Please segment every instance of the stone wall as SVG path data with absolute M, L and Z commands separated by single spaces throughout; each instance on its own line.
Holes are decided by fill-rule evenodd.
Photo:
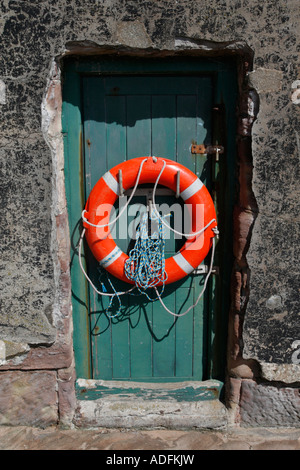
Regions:
M 64 188 L 64 167 L 60 117 L 61 105 L 60 67 L 66 54 L 111 53 L 139 55 L 195 55 L 234 54 L 239 56 L 240 97 L 237 106 L 238 123 L 237 140 L 239 193 L 234 214 L 234 268 L 232 276 L 232 305 L 229 318 L 228 369 L 227 395 L 229 408 L 234 410 L 234 420 L 249 425 L 297 425 L 299 420 L 300 347 L 298 261 L 299 219 L 299 84 L 299 10 L 297 0 L 217 0 L 139 1 L 133 0 L 41 1 L 2 0 L 0 10 L 0 108 L 2 124 L 0 130 L 1 178 L 1 269 L 0 354 L 1 424 L 23 424 L 46 425 L 58 422 L 70 424 L 75 409 L 71 298 L 69 271 L 69 238 Z M 289 404 L 276 408 L 277 418 L 261 417 L 261 409 L 266 405 L 270 410 L 275 399 Z

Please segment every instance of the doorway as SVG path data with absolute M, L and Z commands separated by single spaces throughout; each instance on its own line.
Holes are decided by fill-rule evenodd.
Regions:
M 63 108 L 63 129 L 65 141 L 65 164 L 66 186 L 72 248 L 71 270 L 74 320 L 74 344 L 77 376 L 94 379 L 145 382 L 201 381 L 211 379 L 223 380 L 226 360 L 227 315 L 229 307 L 229 281 L 232 264 L 232 212 L 234 193 L 236 69 L 233 60 L 186 58 L 151 59 L 113 57 L 89 59 L 67 58 L 64 65 Z M 95 292 L 85 280 L 78 263 L 78 241 L 82 229 L 81 213 L 91 190 L 100 177 L 116 164 L 132 158 L 152 155 L 174 160 L 192 170 L 208 188 L 215 203 L 220 234 L 215 253 L 214 270 L 204 294 L 196 306 L 182 317 L 172 316 L 156 301 L 142 294 L 122 296 L 122 300 L 115 297 L 112 303 Z M 162 298 L 169 309 L 179 314 L 195 303 L 204 283 L 209 257 L 202 264 L 202 268 L 176 283 L 166 286 Z M 109 275 L 99 265 L 85 245 L 83 260 L 89 277 L 100 289 L 124 291 L 128 286 Z M 128 227 L 137 228 L 142 207 L 147 207 L 147 195 L 150 188 L 140 188 L 128 211 Z M 126 253 L 132 248 L 132 233 L 119 237 L 122 228 L 116 225 L 114 234 L 118 246 Z M 213 153 L 192 153 L 193 144 L 208 146 L 217 145 L 224 147 L 224 153 L 217 158 Z M 166 242 L 166 258 L 179 250 L 183 242 L 169 232 Z M 158 204 L 171 206 L 177 202 L 175 196 L 160 188 L 157 200 Z

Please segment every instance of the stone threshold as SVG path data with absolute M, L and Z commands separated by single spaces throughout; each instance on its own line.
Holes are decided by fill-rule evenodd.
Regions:
M 163 428 L 174 429 L 223 429 L 228 425 L 227 411 L 225 406 L 220 399 L 223 383 L 215 380 L 211 380 L 200 382 L 191 381 L 181 382 L 157 383 L 110 381 L 78 379 L 76 383 L 77 399 L 77 406 L 74 424 L 79 427 L 92 427 L 151 429 Z

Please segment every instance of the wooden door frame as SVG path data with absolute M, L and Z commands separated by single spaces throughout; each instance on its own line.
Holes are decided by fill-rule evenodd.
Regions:
M 103 56 L 95 58 L 83 58 L 69 57 L 64 59 L 63 68 L 63 98 L 62 121 L 64 141 L 65 167 L 65 181 L 69 220 L 72 251 L 71 270 L 72 294 L 80 300 L 73 303 L 73 322 L 74 326 L 73 339 L 77 377 L 91 379 L 91 358 L 89 330 L 88 305 L 81 299 L 88 299 L 87 291 L 88 287 L 79 270 L 76 249 L 76 245 L 79 239 L 81 211 L 85 205 L 83 186 L 83 162 L 81 80 L 81 75 L 108 73 L 145 73 L 145 64 L 150 63 L 152 59 L 146 59 L 127 57 L 110 57 Z M 216 58 L 212 59 L 183 57 L 156 60 L 150 73 L 164 74 L 168 72 L 188 75 L 206 72 L 214 74 L 216 82 L 216 103 L 224 103 L 226 108 L 226 128 L 234 130 L 227 133 L 227 140 L 224 144 L 230 157 L 230 165 L 227 169 L 224 182 L 226 189 L 225 193 L 227 200 L 224 204 L 228 209 L 229 213 L 233 213 L 235 185 L 235 104 L 237 89 L 237 85 L 233 83 L 237 76 L 237 69 L 235 58 Z M 225 227 L 224 243 L 229 249 L 224 265 L 225 267 L 221 298 L 227 297 L 226 303 L 221 302 L 223 311 L 220 315 L 221 321 L 216 326 L 212 320 L 210 336 L 211 347 L 210 368 L 210 378 L 220 379 L 224 377 L 224 373 L 226 361 L 226 344 L 229 303 L 230 277 L 233 257 L 232 252 L 232 228 L 231 224 Z M 214 355 L 223 356 L 216 369 Z M 232 89 L 234 85 L 234 92 L 232 97 Z M 220 341 L 221 336 L 225 341 Z M 164 65 L 164 71 L 160 68 Z

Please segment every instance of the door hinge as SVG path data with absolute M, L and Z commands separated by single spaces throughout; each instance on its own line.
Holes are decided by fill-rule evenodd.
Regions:
M 224 147 L 220 145 L 208 145 L 193 143 L 191 146 L 191 153 L 193 154 L 206 155 L 211 154 L 215 154 L 218 159 L 218 154 L 223 154 L 224 152 Z

